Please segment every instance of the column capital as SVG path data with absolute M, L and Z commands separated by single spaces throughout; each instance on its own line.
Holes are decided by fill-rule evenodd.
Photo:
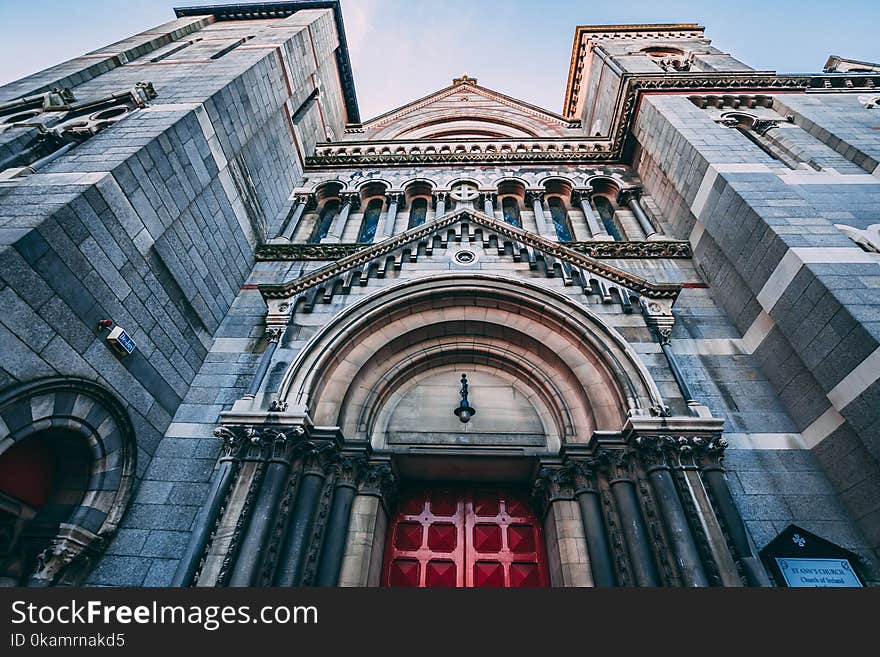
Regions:
M 590 186 L 573 188 L 571 195 L 571 199 L 572 203 L 578 204 L 585 201 L 589 203 L 595 190 Z
M 339 195 L 341 201 L 343 205 L 350 205 L 352 209 L 356 209 L 360 204 L 360 200 L 361 200 L 359 192 L 343 192 Z
M 486 191 L 481 193 L 483 201 L 488 200 L 494 204 L 497 200 L 497 192 L 493 191 Z
M 526 190 L 526 198 L 527 202 L 534 203 L 536 200 L 543 205 L 546 193 L 544 190 Z
M 386 505 L 390 505 L 390 503 L 396 494 L 397 488 L 397 480 L 389 463 L 368 463 L 364 467 L 358 487 L 359 494 L 376 496 L 382 499 Z
M 437 202 L 447 202 L 449 198 L 449 191 L 435 191 L 432 195 L 435 206 Z
M 401 192 L 387 192 L 385 195 L 387 200 L 389 204 L 396 203 L 400 207 L 404 206 L 405 195 Z
M 618 205 L 625 205 L 632 201 L 637 201 L 641 198 L 643 191 L 641 187 L 631 187 L 622 189 L 618 192 L 617 201 Z
M 264 335 L 266 339 L 270 342 L 279 342 L 287 327 L 287 325 L 268 325 L 265 329 Z
M 286 428 L 282 431 L 274 428 L 254 426 L 221 426 L 214 429 L 214 435 L 223 440 L 220 460 L 243 461 L 270 461 L 290 463 L 293 457 L 295 446 L 304 440 L 306 432 L 303 427 L 297 426 Z
M 293 199 L 295 203 L 299 203 L 303 204 L 307 206 L 313 204 L 316 200 L 316 195 L 312 192 L 302 192 L 300 193 L 295 193 Z

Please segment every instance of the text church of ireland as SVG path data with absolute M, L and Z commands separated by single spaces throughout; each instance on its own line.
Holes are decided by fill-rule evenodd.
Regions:
M 339 3 L 301 0 L 180 8 L 172 21 L 0 88 L 0 583 L 11 586 L 743 587 L 872 585 L 880 572 L 880 65 L 832 56 L 821 73 L 789 75 L 753 69 L 713 45 L 697 23 L 576 26 L 562 111 L 529 105 L 464 73 L 436 92 L 375 117 L 360 117 Z

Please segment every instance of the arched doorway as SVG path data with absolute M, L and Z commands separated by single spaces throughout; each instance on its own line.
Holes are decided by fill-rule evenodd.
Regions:
M 130 498 L 135 476 L 136 452 L 134 432 L 126 410 L 115 397 L 98 384 L 73 377 L 54 377 L 16 385 L 0 393 L 0 583 L 9 586 L 41 586 L 81 584 L 116 530 Z
M 566 546 L 585 541 L 577 504 L 571 494 L 555 496 L 544 506 L 532 494 L 541 467 L 573 449 L 587 449 L 596 434 L 619 433 L 632 415 L 650 416 L 663 402 L 649 374 L 624 339 L 595 313 L 557 292 L 526 281 L 475 274 L 455 274 L 402 282 L 349 307 L 316 335 L 287 372 L 277 397 L 307 415 L 316 426 L 337 429 L 351 444 L 368 444 L 371 452 L 389 460 L 401 491 L 397 500 L 383 497 L 384 511 L 377 509 L 375 495 L 359 495 L 352 503 L 352 523 L 373 523 L 372 536 L 350 539 L 346 560 L 362 569 L 366 560 L 373 574 L 361 583 L 421 586 L 445 585 L 464 586 L 581 585 L 590 583 L 590 565 L 585 551 L 566 551 Z M 461 373 L 468 376 L 474 415 L 466 424 L 455 417 Z M 352 554 L 371 539 L 371 554 Z M 349 571 L 343 563 L 341 578 L 345 584 Z M 497 512 L 481 514 L 479 509 L 497 508 Z

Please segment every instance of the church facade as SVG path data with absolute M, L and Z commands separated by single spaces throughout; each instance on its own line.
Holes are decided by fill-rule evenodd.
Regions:
M 9 586 L 795 586 L 778 555 L 795 559 L 815 544 L 853 570 L 839 581 L 853 586 L 875 583 L 880 533 L 880 66 L 833 56 L 822 73 L 790 75 L 755 70 L 713 46 L 697 24 L 577 26 L 562 113 L 530 105 L 463 75 L 433 94 L 366 121 L 360 118 L 338 2 L 301 0 L 175 9 L 176 20 L 0 88 L 0 581 Z

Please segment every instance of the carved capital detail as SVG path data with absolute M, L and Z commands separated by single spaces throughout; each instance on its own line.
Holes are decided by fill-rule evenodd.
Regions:
M 295 446 L 304 439 L 306 431 L 301 427 L 297 426 L 280 430 L 269 427 L 235 426 L 221 426 L 214 429 L 214 435 L 224 440 L 221 450 L 221 460 L 243 461 L 270 461 L 290 463 L 293 457 Z

